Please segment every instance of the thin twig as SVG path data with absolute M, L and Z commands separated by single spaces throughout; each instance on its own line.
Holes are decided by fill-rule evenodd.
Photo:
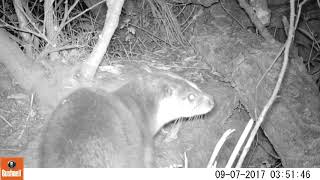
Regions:
M 256 134 L 268 111 L 277 97 L 277 95 L 279 91 L 288 65 L 289 59 L 289 52 L 293 37 L 294 37 L 294 22 L 295 4 L 294 0 L 290 0 L 290 26 L 289 31 L 288 38 L 285 45 L 284 56 L 283 64 L 280 72 L 278 80 L 271 96 L 269 100 L 265 106 L 264 107 L 260 115 L 258 120 L 255 125 L 246 144 L 242 153 L 236 166 L 238 168 L 240 168 L 248 152 Z M 301 8 L 301 7 L 302 6 L 298 7 Z M 299 19 L 298 17 L 297 20 Z
M 188 163 L 188 159 L 187 154 L 188 153 L 184 152 L 184 168 L 188 168 L 189 167 Z
M 258 117 L 257 114 L 257 102 L 258 92 L 258 88 L 260 85 L 262 81 L 268 73 L 272 68 L 273 66 L 279 58 L 281 55 L 285 47 L 285 44 L 280 50 L 274 60 L 262 76 L 257 84 L 255 88 L 255 99 L 254 97 L 255 107 L 254 111 L 255 115 L 255 119 L 256 121 Z
M 73 45 L 68 45 L 61 47 L 57 47 L 49 49 L 47 48 L 41 52 L 38 56 L 35 61 L 36 61 L 42 58 L 46 55 L 53 52 L 57 52 L 69 49 L 82 48 L 86 47 L 87 46 Z
M 72 4 L 68 11 L 67 9 L 68 1 L 65 1 L 65 13 L 63 18 L 60 24 L 59 31 L 57 31 L 57 34 L 61 33 L 60 32 L 66 24 L 67 19 L 69 16 L 71 12 L 75 7 L 78 3 L 79 1 L 80 0 L 77 0 Z
M 244 143 L 246 139 L 246 138 L 250 132 L 251 129 L 253 125 L 254 121 L 253 119 L 250 119 L 241 135 L 231 155 L 228 161 L 226 166 L 224 167 L 227 168 L 231 168 L 235 161 L 238 154 L 239 154 L 240 150 Z
M 18 6 L 19 10 L 22 12 L 29 22 L 37 32 L 38 33 L 43 35 L 41 36 L 46 36 L 40 32 L 42 31 L 40 31 L 35 23 L 36 22 L 33 22 L 31 18 L 33 17 L 29 17 L 29 16 L 24 10 L 22 7 Z
M 300 3 L 298 9 L 297 18 L 295 23 L 294 30 L 296 30 L 298 25 L 299 20 L 301 13 L 302 6 L 309 0 L 304 0 L 304 1 Z
M 222 136 L 217 143 L 214 149 L 214 151 L 213 151 L 209 161 L 207 165 L 207 168 L 211 168 L 216 161 L 217 156 L 219 152 L 222 147 L 222 146 L 229 136 L 229 135 L 235 131 L 235 129 L 228 129 Z
M 58 33 L 59 32 L 65 27 L 63 26 L 65 26 L 75 19 L 81 16 L 92 9 L 99 5 L 106 2 L 104 1 L 106 0 L 103 0 L 90 7 L 85 10 L 77 15 L 71 18 L 63 24 L 60 25 Z
M 195 6 L 193 6 L 193 8 L 191 12 L 187 18 L 186 19 L 184 23 L 183 24 L 187 22 L 189 23 L 184 27 L 186 28 L 183 28 L 184 29 L 180 31 L 182 32 L 183 34 L 194 21 L 195 19 L 193 18 L 198 16 L 194 15 L 192 19 L 188 22 L 189 19 L 193 14 L 195 10 Z M 203 11 L 201 8 L 200 11 L 197 12 L 201 14 L 203 13 Z M 182 25 L 180 26 L 182 27 Z
M 1 115 L 0 114 L 0 118 L 7 124 L 12 128 L 13 128 L 13 125 L 9 122 L 6 120 L 6 118 Z
M 20 152 L 22 150 L 20 149 L 12 149 L 9 148 L 5 149 L 0 149 L 0 151 L 7 151 Z
M 205 70 L 209 70 L 209 71 L 212 69 L 199 67 L 188 66 L 184 66 L 176 65 L 178 66 L 172 65 L 162 65 L 162 64 L 159 66 L 166 68 L 173 68 L 190 69 Z M 141 63 L 145 63 L 151 65 L 151 64 L 155 64 L 155 66 L 152 67 L 158 67 L 156 66 L 158 63 L 153 63 L 149 61 L 141 60 L 131 60 L 130 61 L 130 62 Z M 118 59 L 120 60 L 111 60 L 107 62 L 112 63 L 118 63 L 122 61 L 129 61 L 129 60 L 123 59 Z
M 47 44 L 52 44 L 50 40 L 46 39 L 48 38 L 42 34 L 38 33 L 35 32 L 30 30 L 26 29 L 25 30 L 11 25 L 7 23 L 0 19 L 0 20 L 3 24 L 4 25 L 0 25 L 0 28 L 5 27 L 6 27 L 19 31 L 32 34 L 40 38 L 45 40 L 45 41 L 49 43 Z

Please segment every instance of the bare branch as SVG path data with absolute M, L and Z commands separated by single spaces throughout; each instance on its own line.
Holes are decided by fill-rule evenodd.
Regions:
M 277 95 L 280 89 L 289 61 L 289 52 L 290 48 L 294 35 L 294 30 L 295 32 L 294 25 L 295 8 L 295 4 L 294 0 L 290 0 L 290 26 L 289 31 L 288 38 L 285 44 L 284 57 L 283 64 L 281 70 L 279 74 L 278 80 L 271 96 L 269 100 L 265 106 L 264 107 L 255 125 L 246 144 L 242 153 L 236 166 L 238 168 L 240 168 L 247 154 L 256 134 L 266 115 L 268 111 L 277 97 Z M 299 21 L 299 18 L 295 19 Z M 298 7 L 301 8 L 301 6 Z
M 48 39 L 47 38 L 47 37 L 42 34 L 26 29 L 22 29 L 11 25 L 7 23 L 0 19 L 0 20 L 3 24 L 4 25 L 0 25 L 0 27 L 6 27 L 19 31 L 32 34 L 38 37 L 43 39 L 47 42 L 52 45 L 51 41 Z
M 64 23 L 61 23 L 59 28 L 59 32 L 62 31 L 60 30 L 64 28 L 64 26 L 65 26 L 72 21 L 77 18 L 81 16 L 92 9 L 99 5 L 106 2 L 104 1 L 106 0 L 103 0 L 99 2 L 87 9 L 74 17 L 70 18 L 69 20 Z

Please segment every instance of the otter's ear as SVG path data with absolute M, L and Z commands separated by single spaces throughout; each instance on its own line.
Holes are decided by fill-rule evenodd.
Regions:
M 171 96 L 173 94 L 173 90 L 170 86 L 166 85 L 163 86 L 163 90 L 165 93 L 166 98 L 167 96 Z

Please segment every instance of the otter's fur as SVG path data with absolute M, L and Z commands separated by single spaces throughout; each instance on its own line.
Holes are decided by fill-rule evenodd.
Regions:
M 214 104 L 211 96 L 203 92 L 192 83 L 176 75 L 167 73 L 154 73 L 149 75 L 138 76 L 119 89 L 111 93 L 108 93 L 102 90 L 91 88 L 86 88 L 78 89 L 61 102 L 52 114 L 42 138 L 42 143 L 40 149 L 40 167 L 148 167 L 152 166 L 152 159 L 153 137 L 163 125 L 179 117 L 188 117 L 196 115 L 204 114 L 211 110 Z

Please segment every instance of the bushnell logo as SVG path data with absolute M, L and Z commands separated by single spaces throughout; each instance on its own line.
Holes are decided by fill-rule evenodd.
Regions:
M 10 160 L 7 165 L 8 165 L 9 168 L 12 169 L 16 167 L 16 162 L 12 160 Z
M 24 167 L 23 158 L 21 157 L 0 157 L 0 172 L 1 170 L 0 176 L 0 180 L 23 180 L 23 176 L 24 172 L 23 173 Z

